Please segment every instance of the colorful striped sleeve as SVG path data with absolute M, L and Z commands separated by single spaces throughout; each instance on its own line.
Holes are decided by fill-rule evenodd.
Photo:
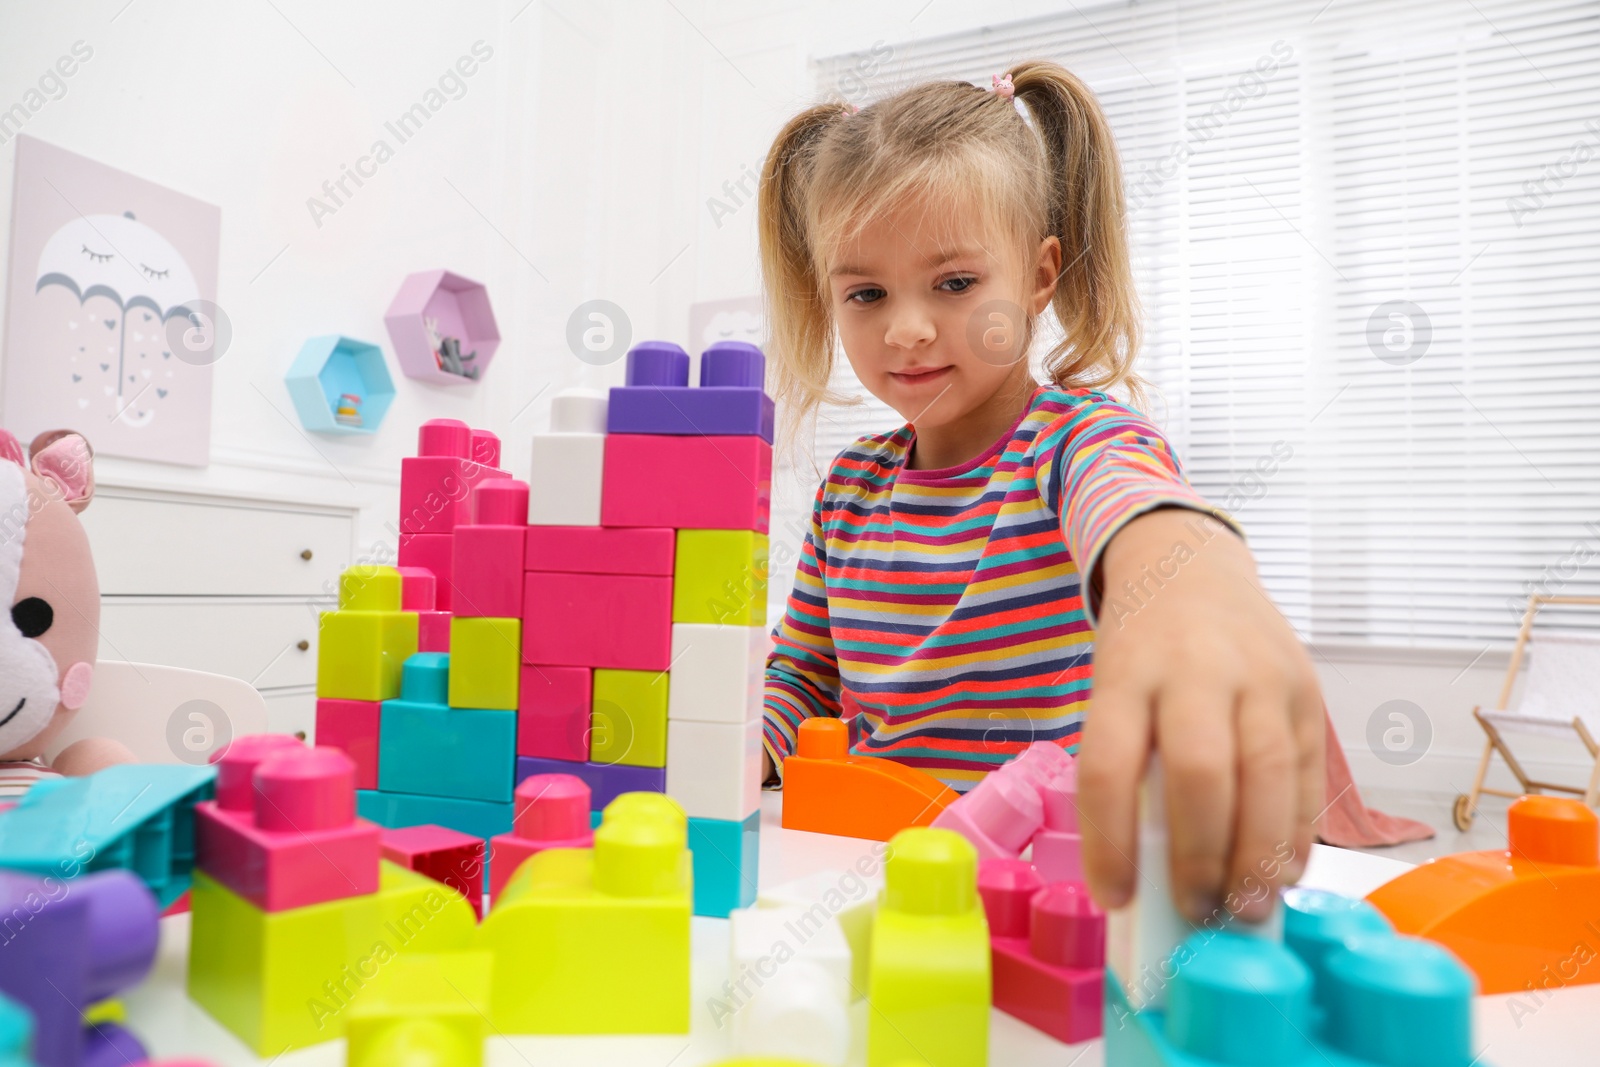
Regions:
M 1061 534 L 1085 581 L 1084 609 L 1092 625 L 1098 626 L 1097 613 L 1101 596 L 1097 591 L 1096 570 L 1107 545 L 1128 522 L 1151 511 L 1169 507 L 1186 508 L 1214 516 L 1242 535 L 1236 523 L 1189 485 L 1167 440 L 1146 417 L 1097 392 L 1074 393 L 1084 401 L 1060 416 L 1041 435 L 1052 440 L 1041 443 L 1039 479 L 1060 519 Z
M 765 680 L 763 742 L 776 768 L 794 750 L 799 726 L 804 719 L 820 715 L 841 715 L 839 670 L 831 630 L 824 576 L 827 561 L 822 522 L 822 512 L 827 481 L 818 490 L 810 528 L 802 546 L 793 586 L 784 615 L 774 633 L 774 647 L 767 661 Z

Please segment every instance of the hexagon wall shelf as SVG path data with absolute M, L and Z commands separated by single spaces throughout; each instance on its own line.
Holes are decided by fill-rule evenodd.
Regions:
M 409 275 L 404 281 L 384 317 L 403 375 L 435 383 L 459 385 L 482 379 L 500 343 L 499 329 L 484 285 L 442 269 Z
M 376 432 L 396 393 L 379 346 L 340 335 L 312 338 L 305 343 L 286 375 L 286 384 L 302 424 L 309 430 L 331 434 L 370 434 Z

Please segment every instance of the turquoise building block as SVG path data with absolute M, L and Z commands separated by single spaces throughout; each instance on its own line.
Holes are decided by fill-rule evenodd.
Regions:
M 517 713 L 513 711 L 457 708 L 446 706 L 450 657 L 442 653 L 420 653 L 408 658 L 403 669 L 401 697 L 382 702 L 379 734 L 378 785 L 381 792 L 418 794 L 502 803 L 511 803 L 516 775 Z
M 30 1056 L 33 1032 L 33 1019 L 29 1012 L 14 1001 L 0 994 L 0 1067 L 33 1067 L 34 1063 Z
M 434 824 L 489 841 L 494 835 L 512 832 L 514 804 L 436 796 L 366 790 L 357 790 L 357 810 L 360 817 L 389 828 Z
M 195 855 L 194 804 L 215 797 L 215 770 L 209 766 L 124 764 L 79 778 L 47 778 L 34 784 L 14 809 L 0 814 L 0 867 L 64 879 L 102 870 L 128 869 L 143 881 L 164 909 L 190 887 Z
M 743 821 L 688 818 L 688 845 L 693 857 L 693 906 L 695 915 L 726 918 L 733 909 L 752 906 L 756 897 L 758 868 L 760 812 L 755 812 Z

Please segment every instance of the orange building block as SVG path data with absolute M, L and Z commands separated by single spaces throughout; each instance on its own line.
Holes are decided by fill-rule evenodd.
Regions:
M 1509 849 L 1459 853 L 1428 861 L 1373 891 L 1367 899 L 1393 923 L 1398 932 L 1432 939 L 1453 951 L 1478 977 L 1483 994 L 1507 993 L 1600 982 L 1600 819 L 1579 800 L 1532 794 L 1515 800 L 1508 811 Z
M 848 725 L 840 719 L 816 716 L 800 723 L 796 752 L 784 761 L 782 820 L 783 828 L 885 841 L 907 827 L 928 826 L 959 795 L 929 775 L 886 758 L 855 756 L 848 753 Z

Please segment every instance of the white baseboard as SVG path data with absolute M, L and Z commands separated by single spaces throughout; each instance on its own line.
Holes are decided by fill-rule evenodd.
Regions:
M 1345 745 L 1345 753 L 1355 784 L 1362 789 L 1398 790 L 1452 797 L 1470 790 L 1482 752 L 1431 751 L 1415 763 L 1404 766 L 1396 766 L 1380 761 L 1368 748 Z M 1526 774 L 1533 778 L 1582 786 L 1587 783 L 1594 764 L 1582 759 L 1525 759 L 1518 755 Z M 1492 762 L 1486 785 L 1510 791 L 1517 782 L 1497 755 Z M 1572 746 L 1580 756 L 1581 746 Z

